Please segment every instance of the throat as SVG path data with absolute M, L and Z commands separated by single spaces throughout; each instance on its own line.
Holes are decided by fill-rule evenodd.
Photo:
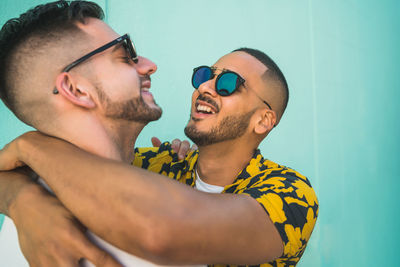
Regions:
M 241 147 L 237 143 L 236 145 L 231 142 L 224 142 L 199 148 L 199 155 L 196 168 L 199 176 L 206 183 L 213 185 L 224 187 L 233 183 L 239 174 L 249 163 L 255 150 L 249 146 Z

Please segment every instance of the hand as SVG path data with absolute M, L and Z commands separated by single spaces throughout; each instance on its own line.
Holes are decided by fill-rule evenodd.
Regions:
M 178 153 L 178 157 L 181 161 L 182 160 L 185 158 L 186 154 L 190 152 L 198 149 L 198 148 L 194 143 L 191 148 L 190 145 L 190 143 L 186 140 L 182 141 L 179 139 L 175 139 L 171 142 L 171 146 L 174 151 Z M 152 144 L 154 147 L 158 147 L 161 145 L 161 141 L 156 137 L 152 137 L 151 140 Z
M 7 171 L 12 170 L 25 165 L 19 158 L 17 144 L 16 140 L 14 140 L 2 148 L 0 151 L 0 171 Z
M 21 250 L 31 267 L 62 266 L 78 266 L 80 259 L 86 258 L 96 266 L 113 267 L 122 267 L 110 255 L 96 246 L 87 239 L 84 233 L 85 229 L 64 206 L 60 203 L 58 199 L 48 194 L 44 189 L 34 183 L 32 186 L 23 189 L 10 207 L 9 215 L 13 220 L 17 228 Z
M 3 147 L 0 151 L 0 171 L 6 171 L 15 169 L 26 165 L 23 159 L 22 159 L 24 155 L 21 151 L 22 146 L 31 143 L 39 143 L 44 139 L 52 138 L 37 131 L 32 131 L 23 134 L 12 141 Z

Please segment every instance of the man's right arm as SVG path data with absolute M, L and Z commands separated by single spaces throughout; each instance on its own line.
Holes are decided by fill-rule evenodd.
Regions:
M 25 257 L 31 266 L 76 266 L 81 258 L 85 258 L 89 260 L 97 266 L 120 266 L 112 257 L 105 252 L 101 250 L 89 241 L 84 234 L 85 229 L 69 211 L 62 205 L 58 199 L 51 195 L 40 186 L 32 181 L 26 174 L 14 171 L 8 172 L 0 172 L 0 212 L 6 215 L 12 219 L 18 231 L 20 247 Z
M 263 209 L 255 199 L 247 195 L 211 194 L 198 191 L 190 187 L 154 173 L 118 162 L 93 155 L 61 140 L 33 132 L 22 136 L 0 151 L 0 169 L 10 169 L 22 162 L 30 166 L 45 180 L 65 206 L 73 212 L 91 231 L 112 244 L 133 254 L 161 264 L 183 264 L 214 263 L 257 264 L 270 261 L 282 254 L 283 246 L 282 240 L 276 228 Z M 229 247 L 225 244 L 236 244 Z

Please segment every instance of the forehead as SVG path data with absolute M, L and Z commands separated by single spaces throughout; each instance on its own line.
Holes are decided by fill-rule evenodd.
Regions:
M 86 22 L 85 24 L 79 23 L 77 25 L 82 31 L 86 33 L 93 44 L 99 46 L 103 45 L 121 36 L 117 33 L 109 26 L 104 22 L 98 19 L 92 18 L 88 18 L 84 21 Z
M 213 66 L 221 69 L 225 69 L 230 70 L 236 72 L 242 76 L 246 81 L 250 79 L 258 79 L 264 74 L 267 69 L 267 67 L 255 58 L 247 53 L 240 51 L 236 51 L 238 52 L 233 52 L 226 55 L 220 58 Z

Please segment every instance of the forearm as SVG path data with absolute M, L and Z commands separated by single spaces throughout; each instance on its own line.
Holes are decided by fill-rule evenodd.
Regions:
M 169 194 L 176 195 L 183 195 L 173 192 L 191 189 L 161 176 L 122 163 L 101 158 L 85 152 L 65 142 L 52 138 L 44 138 L 33 142 L 25 141 L 20 143 L 20 154 L 24 156 L 20 159 L 30 166 L 39 176 L 43 178 L 64 205 L 86 226 L 101 237 L 121 248 L 145 258 L 152 258 L 145 254 L 149 246 L 153 246 L 158 237 L 153 232 L 158 227 L 154 224 L 165 220 L 167 216 L 175 216 L 170 212 L 172 207 L 184 206 L 183 203 L 174 204 Z M 184 199 L 175 200 L 184 202 Z
M 82 223 L 99 236 L 120 248 L 138 256 L 161 263 L 181 264 L 203 263 L 207 262 L 256 263 L 264 262 L 267 253 L 273 244 L 272 239 L 274 229 L 265 212 L 255 200 L 247 196 L 236 196 L 229 194 L 206 194 L 167 178 L 129 165 L 95 156 L 62 141 L 52 138 L 46 138 L 21 145 L 21 153 L 27 155 L 20 159 L 26 163 L 47 182 L 61 201 Z M 255 247 L 242 254 L 250 241 Z M 226 244 L 236 244 L 233 246 L 226 246 Z

